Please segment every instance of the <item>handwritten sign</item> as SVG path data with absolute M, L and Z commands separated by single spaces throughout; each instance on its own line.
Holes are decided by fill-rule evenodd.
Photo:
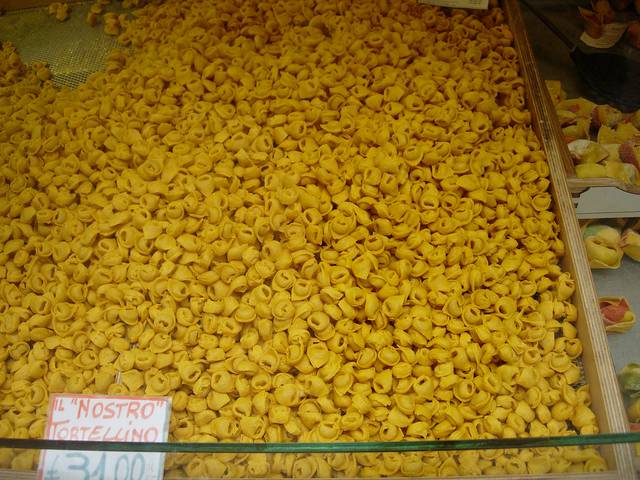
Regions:
M 53 394 L 50 400 L 49 416 L 44 438 L 57 440 L 119 442 L 161 442 L 167 440 L 170 409 L 170 397 L 141 397 Z M 37 480 L 159 480 L 163 477 L 164 453 L 107 452 L 89 451 L 46 451 L 42 451 Z

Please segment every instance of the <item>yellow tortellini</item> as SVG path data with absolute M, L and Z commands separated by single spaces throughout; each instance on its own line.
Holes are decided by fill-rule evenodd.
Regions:
M 74 90 L 54 88 L 44 64 L 23 65 L 10 42 L 0 47 L 0 432 L 1 437 L 37 438 L 42 435 L 50 392 L 172 396 L 171 441 L 317 442 L 499 438 L 598 433 L 598 424 L 577 361 L 583 350 L 576 331 L 575 280 L 559 266 L 564 247 L 551 205 L 549 167 L 531 125 L 512 37 L 499 6 L 473 13 L 393 0 L 386 2 L 221 1 L 216 4 L 170 0 L 138 8 L 134 17 L 106 12 L 103 29 L 130 48 L 110 54 L 105 68 Z M 607 466 L 594 448 L 571 448 L 538 450 L 308 455 L 168 455 L 167 474 L 195 476 L 402 476 L 510 474 L 599 471 Z M 0 452 L 0 467 L 32 468 L 37 460 L 32 452 Z M 87 21 L 95 24 L 105 2 L 92 5 Z

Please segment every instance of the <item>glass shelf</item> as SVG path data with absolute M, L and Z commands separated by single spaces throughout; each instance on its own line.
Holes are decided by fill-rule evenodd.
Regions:
M 0 439 L 0 448 L 67 450 L 149 452 L 218 453 L 326 453 L 383 452 L 420 452 L 498 449 L 512 449 L 575 446 L 608 445 L 640 442 L 640 432 L 625 432 L 623 433 L 607 433 L 591 435 L 571 435 L 547 437 L 529 437 L 492 439 L 438 440 L 387 442 L 320 442 L 258 443 L 220 442 L 214 443 L 192 442 L 122 442 L 72 441 L 29 439 Z
M 640 442 L 640 432 L 546 437 L 467 440 L 439 440 L 384 442 L 269 443 L 182 443 L 178 442 L 148 443 L 61 441 L 18 439 L 0 439 L 0 460 L 11 455 L 14 470 L 20 470 L 22 461 L 34 468 L 42 450 L 56 451 L 165 453 L 165 478 L 177 478 L 184 476 L 268 476 L 276 474 L 287 477 L 332 476 L 390 476 L 400 476 L 514 474 L 594 473 L 596 479 L 602 474 L 611 474 L 613 478 L 625 478 L 609 466 L 612 452 L 601 446 Z M 7 478 L 2 474 L 10 474 L 11 470 L 0 470 L 0 478 Z

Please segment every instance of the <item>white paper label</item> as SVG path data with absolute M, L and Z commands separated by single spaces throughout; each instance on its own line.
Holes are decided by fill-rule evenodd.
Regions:
M 617 43 L 625 32 L 628 26 L 628 23 L 621 23 L 617 22 L 603 25 L 602 36 L 596 39 L 592 37 L 585 32 L 582 33 L 580 40 L 587 45 L 595 48 L 606 49 L 611 47 Z
M 459 8 L 482 9 L 487 9 L 489 0 L 418 0 L 418 3 L 434 5 L 444 7 Z
M 140 397 L 52 394 L 48 420 L 44 438 L 52 440 L 98 441 L 105 442 L 162 442 L 167 440 L 170 409 L 170 397 Z M 38 480 L 158 480 L 163 478 L 164 453 L 154 453 L 81 451 L 43 450 L 38 471 Z

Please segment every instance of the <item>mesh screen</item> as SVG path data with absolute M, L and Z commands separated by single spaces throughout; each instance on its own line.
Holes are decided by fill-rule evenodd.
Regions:
M 71 15 L 65 22 L 60 22 L 47 13 L 47 8 L 28 9 L 9 12 L 0 17 L 0 41 L 12 41 L 17 48 L 22 60 L 26 63 L 42 61 L 47 63 L 52 73 L 52 80 L 55 86 L 74 88 L 83 83 L 89 75 L 104 68 L 107 55 L 117 44 L 116 38 L 104 34 L 102 22 L 93 28 L 85 22 L 92 2 L 71 4 Z

